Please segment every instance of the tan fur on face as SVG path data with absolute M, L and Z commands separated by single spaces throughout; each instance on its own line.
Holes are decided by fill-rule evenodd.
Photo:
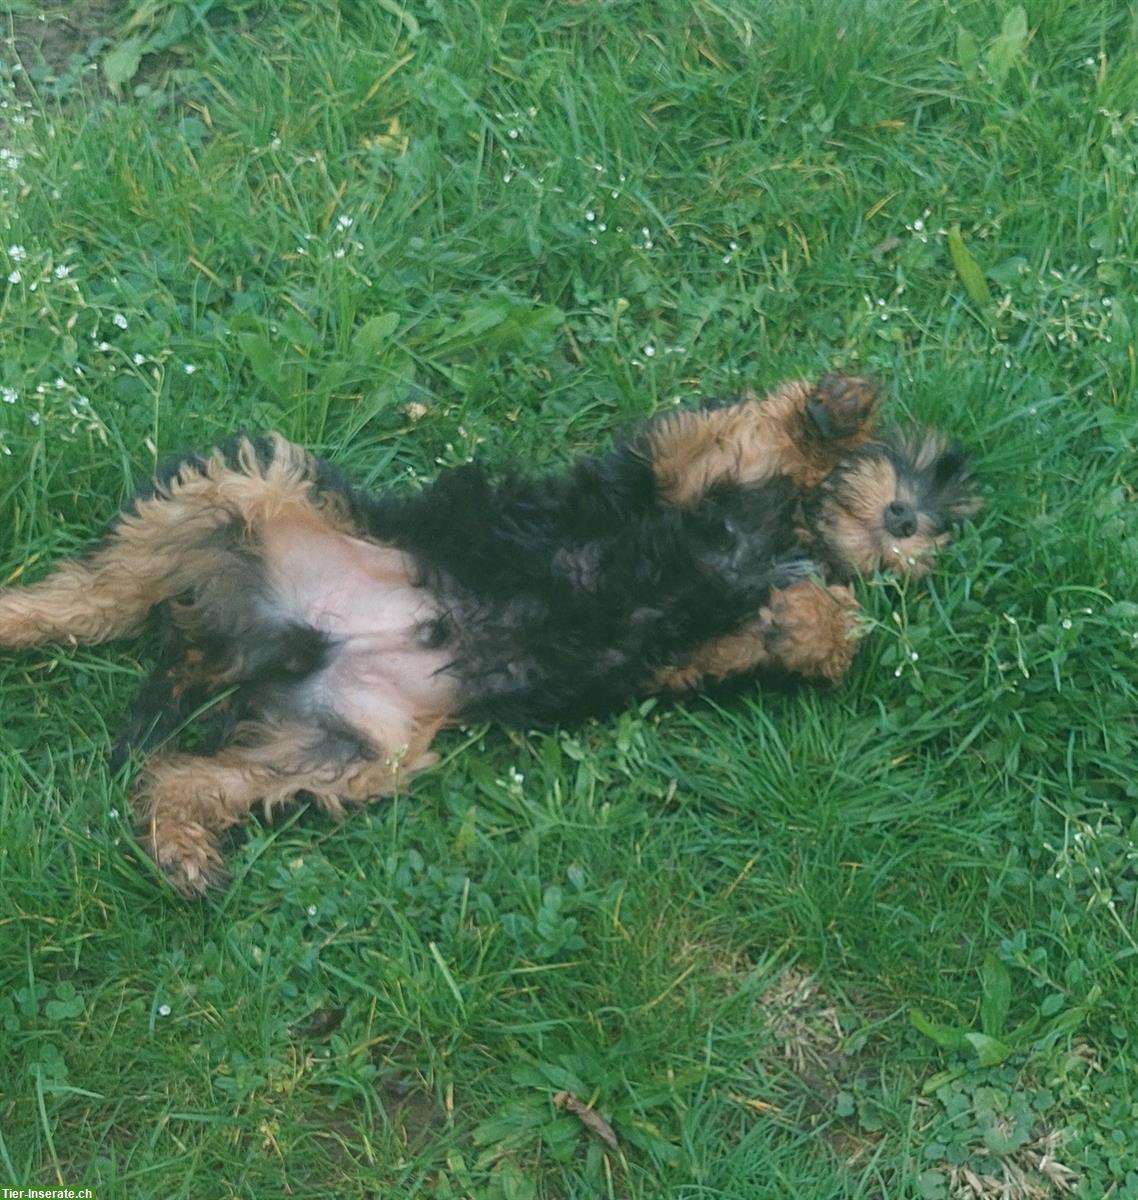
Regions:
M 870 574 L 879 569 L 898 574 L 922 576 L 931 571 L 937 551 L 951 540 L 951 531 L 944 526 L 975 515 L 983 502 L 967 490 L 967 472 L 950 488 L 949 495 L 921 496 L 920 478 L 933 472 L 950 445 L 940 434 L 900 435 L 894 439 L 895 452 L 901 454 L 906 470 L 900 472 L 887 453 L 862 452 L 823 483 L 808 529 L 800 531 L 805 544 L 814 544 L 821 556 L 847 573 Z M 901 538 L 890 532 L 885 523 L 885 509 L 896 500 L 911 508 L 917 527 L 912 536 Z
M 875 420 L 875 388 L 871 382 L 856 376 L 828 375 L 818 382 L 797 380 L 784 383 L 761 399 L 749 393 L 738 403 L 724 408 L 683 411 L 664 417 L 648 433 L 648 452 L 661 494 L 670 502 L 684 507 L 693 505 L 717 483 L 753 484 L 777 476 L 787 476 L 802 487 L 815 487 L 847 452 L 868 440 Z M 821 434 L 810 411 L 816 405 L 832 431 L 830 437 Z
M 833 495 L 824 502 L 813 532 L 827 547 L 831 555 L 859 574 L 869 575 L 879 568 L 903 574 L 923 575 L 929 570 L 937 548 L 948 540 L 948 534 L 932 534 L 927 515 L 919 512 L 916 495 L 899 481 L 893 465 L 883 458 L 864 460 L 844 473 Z M 897 538 L 884 528 L 883 515 L 888 505 L 896 500 L 909 504 L 917 517 L 917 532 L 909 538 Z

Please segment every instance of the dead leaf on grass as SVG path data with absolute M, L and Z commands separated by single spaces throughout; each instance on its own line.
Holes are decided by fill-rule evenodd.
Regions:
M 589 1107 L 569 1091 L 560 1091 L 552 1098 L 556 1108 L 573 1113 L 588 1129 L 602 1140 L 616 1153 L 620 1152 L 619 1143 L 611 1126 L 596 1110 Z

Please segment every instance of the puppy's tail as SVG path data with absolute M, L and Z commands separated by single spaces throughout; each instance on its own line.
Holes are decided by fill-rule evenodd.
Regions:
M 233 566 L 237 547 L 265 521 L 290 504 L 307 503 L 316 463 L 305 451 L 277 437 L 253 441 L 244 437 L 206 458 L 186 458 L 164 469 L 151 492 L 134 500 L 95 549 L 83 558 L 62 563 L 44 580 L 29 586 L 0 589 L 0 646 L 28 647 L 47 642 L 98 643 L 137 632 L 154 606 L 193 589 L 196 582 L 222 575 Z

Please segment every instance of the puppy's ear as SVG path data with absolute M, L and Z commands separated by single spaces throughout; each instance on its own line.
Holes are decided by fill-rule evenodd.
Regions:
M 947 445 L 934 464 L 932 475 L 934 483 L 938 486 L 946 486 L 950 484 L 967 482 L 971 477 L 970 457 L 961 444 L 954 439 Z
M 931 476 L 932 486 L 939 498 L 946 515 L 955 523 L 977 514 L 983 506 L 983 500 L 974 490 L 970 456 L 959 442 L 952 439 L 932 464 Z

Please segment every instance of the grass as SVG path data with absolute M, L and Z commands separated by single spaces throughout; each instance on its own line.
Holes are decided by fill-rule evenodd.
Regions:
M 233 849 L 234 886 L 198 907 L 175 901 L 141 865 L 130 832 L 126 778 L 109 772 L 104 753 L 146 656 L 142 645 L 0 657 L 0 1183 L 93 1186 L 108 1197 L 277 1196 L 767 1198 L 1138 1196 L 1134 1151 L 1138 929 L 1136 364 L 1138 31 L 1131 6 L 1106 0 L 1032 0 L 1021 9 L 971 0 L 844 0 L 400 3 L 150 3 L 11 7 L 1 169 L 0 579 L 31 578 L 93 537 L 158 455 L 244 427 L 275 426 L 378 486 L 404 486 L 466 456 L 547 466 L 605 445 L 615 429 L 665 405 L 845 364 L 880 375 L 894 415 L 950 428 L 974 449 L 988 507 L 924 585 L 862 584 L 875 627 L 847 686 L 642 709 L 554 735 L 458 732 L 414 792 L 336 827 L 312 811 L 253 828 Z M 555 1097 L 564 1091 L 598 1110 L 618 1140 L 617 1152 Z M 954 225 L 977 272 L 949 254 Z

